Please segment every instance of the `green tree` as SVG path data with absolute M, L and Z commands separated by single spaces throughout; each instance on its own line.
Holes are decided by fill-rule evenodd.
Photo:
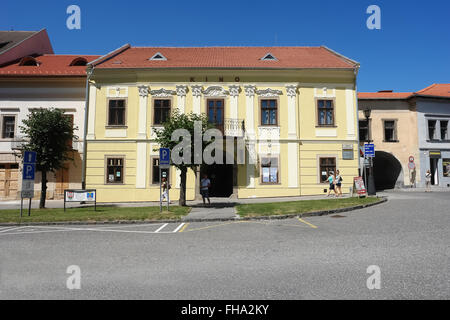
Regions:
M 22 152 L 29 151 L 35 151 L 37 154 L 36 170 L 42 172 L 40 208 L 45 208 L 45 204 L 47 187 L 47 173 L 56 171 L 64 167 L 65 162 L 69 160 L 73 161 L 72 147 L 70 142 L 78 138 L 74 133 L 75 128 L 70 118 L 64 115 L 64 111 L 57 109 L 42 109 L 32 110 L 27 119 L 23 120 L 23 126 L 20 127 L 25 136 L 26 141 L 23 146 Z
M 209 129 L 214 128 L 213 125 L 208 122 L 208 117 L 204 114 L 196 114 L 192 113 L 186 114 L 181 114 L 177 109 L 163 125 L 163 129 L 157 128 L 153 128 L 156 138 L 156 142 L 163 148 L 168 148 L 172 150 L 182 141 L 172 141 L 172 134 L 178 129 L 184 129 L 188 131 L 191 137 L 191 161 L 187 164 L 173 164 L 176 168 L 180 170 L 180 193 L 179 206 L 186 206 L 186 182 L 188 169 L 192 169 L 195 173 L 199 165 L 194 162 L 194 142 L 194 126 L 195 122 L 200 122 L 202 125 L 202 136 Z M 202 151 L 212 142 L 203 142 L 202 138 Z

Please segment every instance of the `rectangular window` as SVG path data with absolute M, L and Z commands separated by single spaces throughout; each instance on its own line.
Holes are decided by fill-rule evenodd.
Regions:
M 448 121 L 442 121 L 440 122 L 441 140 L 449 140 L 448 131 Z
M 335 174 L 336 172 L 336 158 L 332 157 L 328 157 L 326 158 L 321 158 L 319 159 L 320 165 L 320 182 L 322 183 L 326 183 L 329 175 L 331 173 Z
M 276 100 L 261 100 L 261 125 L 277 125 L 278 123 L 278 107 L 277 109 L 278 101 Z
M 224 127 L 224 100 L 208 100 L 207 102 L 208 110 L 207 108 L 208 116 L 208 121 L 212 124 L 219 130 L 223 133 Z
M 107 183 L 110 184 L 123 184 L 124 178 L 123 176 L 124 172 L 124 158 L 107 158 Z
M 161 176 L 160 178 L 159 166 L 160 162 L 159 158 L 152 158 L 152 174 L 151 183 L 154 185 L 159 185 Z M 168 182 L 169 180 L 169 176 L 170 170 L 164 169 L 161 172 L 163 177 L 167 179 Z
M 171 100 L 161 100 L 157 99 L 159 100 L 154 100 L 154 124 L 157 125 L 161 125 L 165 123 L 168 120 L 170 116 L 171 106 Z
M 396 121 L 394 120 L 384 120 L 384 141 L 387 142 L 397 142 Z
M 359 123 L 359 127 L 360 141 L 364 141 L 365 142 L 369 141 L 369 128 L 368 121 L 366 120 L 360 120 Z
M 262 184 L 278 184 L 279 182 L 279 162 L 278 158 L 271 158 L 265 157 L 267 158 L 261 158 L 261 170 Z
M 125 126 L 125 118 L 126 102 L 123 98 L 119 100 L 109 100 L 108 121 L 108 125 L 113 126 Z
M 335 122 L 334 117 L 334 101 L 332 100 L 319 100 L 317 101 L 318 113 L 318 125 L 321 126 L 334 126 Z
M 5 139 L 13 139 L 15 136 L 15 116 L 3 116 L 2 127 L 2 138 Z
M 444 177 L 450 177 L 450 159 L 446 158 L 448 159 L 443 159 L 443 173 Z
M 428 130 L 429 140 L 435 140 L 436 138 L 436 120 L 428 120 Z

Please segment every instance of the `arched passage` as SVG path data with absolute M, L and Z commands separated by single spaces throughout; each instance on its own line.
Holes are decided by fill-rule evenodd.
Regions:
M 393 189 L 397 187 L 403 187 L 403 172 L 401 164 L 396 157 L 389 153 L 381 151 L 377 151 L 374 160 L 374 171 L 375 185 L 377 190 Z

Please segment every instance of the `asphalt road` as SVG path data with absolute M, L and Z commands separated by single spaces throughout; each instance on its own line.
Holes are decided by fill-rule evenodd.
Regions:
M 403 193 L 390 193 L 390 202 L 375 207 L 344 214 L 339 218 L 330 216 L 276 221 L 225 223 L 220 222 L 159 225 L 75 227 L 71 226 L 46 227 L 0 228 L 0 299 L 245 299 L 450 299 L 450 193 Z M 80 290 L 68 290 L 67 285 L 67 267 L 76 265 L 81 269 Z M 368 278 L 367 267 L 377 265 L 381 272 L 381 289 L 369 290 L 366 283 Z

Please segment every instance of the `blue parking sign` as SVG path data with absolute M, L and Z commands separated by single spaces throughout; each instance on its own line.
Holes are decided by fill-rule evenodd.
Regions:
M 375 156 L 375 145 L 373 144 L 366 144 L 365 147 L 365 157 L 368 158 L 374 158 Z
M 160 151 L 160 166 L 170 166 L 170 149 L 166 148 L 161 148 Z
M 23 162 L 25 163 L 29 163 L 33 164 L 36 163 L 37 155 L 37 153 L 33 151 L 25 151 L 24 156 Z
M 27 163 L 25 163 L 23 167 L 23 180 L 35 180 L 35 164 Z

